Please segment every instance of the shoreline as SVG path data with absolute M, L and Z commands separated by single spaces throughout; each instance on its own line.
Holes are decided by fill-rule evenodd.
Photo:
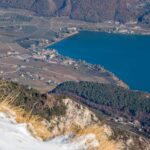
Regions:
M 56 41 L 50 43 L 42 47 L 44 48 L 44 49 L 49 47 L 53 45 L 66 39 L 80 33 L 81 32 L 98 32 L 111 34 L 115 34 L 116 36 L 116 34 L 121 35 L 136 36 L 150 36 L 150 33 L 147 34 L 143 33 L 130 33 L 126 32 L 122 33 L 123 32 L 109 31 L 99 31 L 98 29 L 94 30 L 93 30 L 81 29 L 83 30 L 79 30 L 73 33 L 71 33 L 61 38 L 56 39 Z
M 101 33 L 105 33 L 118 35 L 122 35 L 135 36 L 150 36 L 150 33 L 144 34 L 146 33 L 130 33 L 126 32 L 122 33 L 123 32 L 108 31 L 105 31 L 101 30 L 103 31 L 95 30 L 88 30 L 84 29 L 86 30 L 79 30 L 79 32 L 77 33 L 84 32 L 96 32 L 97 34 L 97 32 Z
M 90 63 L 84 60 L 79 59 L 75 59 L 64 55 L 60 54 L 57 49 L 45 49 L 51 51 L 55 51 L 55 53 L 57 56 L 57 58 L 58 60 L 62 58 L 65 60 L 69 60 L 76 63 L 77 64 L 81 64 L 85 65 L 89 68 L 94 68 L 92 69 L 99 71 L 97 70 L 102 70 L 103 72 L 107 72 L 116 83 L 112 83 L 112 84 L 116 84 L 118 86 L 122 87 L 126 89 L 130 89 L 130 87 L 122 80 L 116 75 L 112 72 L 105 68 L 106 67 L 101 66 L 101 64 L 96 64 Z M 60 61 L 59 63 L 61 64 Z
M 66 35 L 66 36 L 61 38 L 57 38 L 56 41 L 53 42 L 48 45 L 47 47 L 51 46 L 63 40 L 73 36 L 79 33 L 81 31 L 77 31 L 72 33 Z
M 59 42 L 68 38 L 77 34 L 81 32 L 99 32 L 111 34 L 127 35 L 132 36 L 136 35 L 137 36 L 150 36 L 150 31 L 148 32 L 146 32 L 146 29 L 142 28 L 137 30 L 138 31 L 133 31 L 132 29 L 128 28 L 127 27 L 126 31 L 122 32 L 120 28 L 120 30 L 112 30 L 111 28 L 109 29 L 106 28 L 106 29 L 99 30 L 98 28 L 92 29 L 88 29 L 84 28 L 86 29 L 78 29 L 74 32 L 67 34 L 69 33 L 64 33 L 67 35 L 63 35 L 64 37 L 55 38 L 57 39 L 53 42 L 50 42 L 50 43 L 44 46 L 44 48 L 47 47 L 51 46 Z M 143 31 L 139 31 L 142 30 L 143 30 Z M 145 30 L 145 33 L 144 31 Z
M 49 47 L 56 43 L 61 41 L 65 39 L 75 35 L 83 31 L 84 33 L 84 31 L 87 32 L 102 32 L 110 34 L 116 34 L 134 36 L 134 35 L 137 36 L 148 36 L 150 35 L 138 34 L 125 33 L 127 34 L 123 33 L 116 32 L 118 33 L 113 32 L 101 31 L 96 30 L 98 31 L 94 30 L 96 31 L 90 30 L 80 30 L 74 33 L 72 33 L 62 38 L 60 38 L 56 41 L 50 44 L 47 48 L 47 50 L 50 49 Z M 116 75 L 116 74 L 101 66 L 101 64 L 95 64 L 86 62 L 88 61 L 82 60 L 81 61 L 85 62 L 85 64 L 88 64 L 90 66 L 99 65 L 100 67 L 101 68 L 108 72 L 110 73 L 108 74 L 111 74 L 114 79 L 118 80 L 119 84 L 120 85 L 126 88 L 130 89 L 129 85 L 128 85 Z M 67 58 L 73 61 L 79 62 L 80 60 L 81 59 L 74 59 L 70 57 L 63 55 L 60 54 L 57 49 L 55 49 L 58 54 L 59 55 L 64 58 Z M 142 90 L 137 89 L 133 89 L 133 90 L 140 91 Z M 145 92 L 149 93 L 147 91 L 143 91 Z
M 99 64 L 88 63 L 88 62 L 84 60 L 76 59 L 60 54 L 57 49 L 54 49 L 58 55 L 58 57 L 61 57 L 65 59 L 66 58 L 71 60 L 77 62 L 77 63 L 81 61 L 88 66 L 92 66 L 92 67 L 96 65 L 100 67 L 99 68 L 109 73 L 112 77 L 112 78 L 118 82 L 117 85 L 127 89 L 130 89 L 129 85 L 127 84 L 122 80 L 115 74 Z M 127 34 L 116 32 L 118 33 L 114 32 L 102 31 L 94 30 L 96 31 L 92 30 L 80 30 L 74 33 L 72 33 L 62 38 L 60 38 L 56 41 L 51 43 L 50 45 L 46 47 L 46 50 L 49 50 L 49 47 L 59 42 L 61 42 L 61 41 L 66 39 L 79 33 L 83 31 L 84 33 L 84 31 L 87 32 L 102 32 L 110 34 L 114 34 L 129 35 L 139 35 L 137 34 L 125 33 Z M 137 91 L 139 91 L 138 89 Z

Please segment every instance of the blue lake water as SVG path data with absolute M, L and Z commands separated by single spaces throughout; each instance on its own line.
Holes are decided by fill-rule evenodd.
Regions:
M 98 32 L 93 32 L 83 31 L 78 34 L 63 40 L 49 47 L 51 48 L 55 48 L 60 54 L 73 58 L 77 59 L 81 59 L 93 64 L 99 64 L 103 66 L 107 69 L 115 74 L 122 80 L 126 83 L 128 84 L 131 89 L 141 90 L 145 91 L 150 92 L 150 36 L 134 35 L 129 35 L 113 34 Z

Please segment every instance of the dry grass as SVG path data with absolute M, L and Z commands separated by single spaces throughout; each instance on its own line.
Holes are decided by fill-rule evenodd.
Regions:
M 79 131 L 76 135 L 77 138 L 83 135 L 92 134 L 94 134 L 99 143 L 99 146 L 93 150 L 119 150 L 123 149 L 123 147 L 121 143 L 110 139 L 109 137 L 111 136 L 110 134 L 111 130 L 110 132 L 111 129 L 108 126 L 104 125 L 103 125 L 96 124 L 92 125 L 86 128 Z M 88 147 L 88 142 L 87 145 Z M 91 149 L 90 147 L 89 149 Z
M 17 123 L 26 123 L 29 131 L 34 137 L 39 138 L 43 140 L 46 140 L 54 136 L 52 134 L 49 130 L 47 126 L 47 125 L 49 125 L 44 123 L 44 119 L 37 115 L 32 115 L 31 112 L 26 112 L 23 108 L 14 106 L 13 104 L 19 95 L 20 97 L 21 92 L 18 88 L 17 90 L 13 90 L 11 93 L 6 96 L 2 95 L 0 95 L 0 112 L 4 112 L 5 113 L 9 116 L 14 118 L 15 119 Z M 97 124 L 91 125 L 84 129 L 81 129 L 76 125 L 70 123 L 70 125 L 66 126 L 65 129 L 64 134 L 67 134 L 67 132 L 72 132 L 76 133 L 75 139 L 84 135 L 90 134 L 94 134 L 96 138 L 96 139 L 99 143 L 99 145 L 97 148 L 91 150 L 93 150 L 120 150 L 123 148 L 122 147 L 121 143 L 110 139 L 111 135 L 111 130 L 108 126 L 104 125 Z M 87 148 L 88 146 L 92 142 L 91 140 L 87 140 L 86 145 L 87 143 Z M 89 146 L 89 150 L 90 150 L 92 149 Z M 0 87 L 0 88 L 4 88 L 2 87 Z M 0 86 L 2 85 L 1 83 Z
M 17 96 L 19 96 L 19 92 L 17 95 L 15 92 L 10 94 L 1 102 L 0 103 L 0 112 L 4 112 L 5 113 L 9 116 L 14 118 L 15 119 L 17 123 L 26 123 L 28 128 L 28 129 L 34 137 L 39 138 L 43 140 L 45 140 L 52 136 L 51 133 L 43 122 L 43 120 L 41 117 L 33 115 L 32 116 L 30 112 L 26 112 L 20 107 L 16 107 L 12 105 L 12 103 Z M 76 133 L 76 137 L 74 138 L 77 138 L 84 135 L 90 134 L 94 134 L 99 143 L 99 147 L 98 147 L 92 150 L 120 150 L 121 144 L 116 142 L 117 141 L 109 140 L 109 136 L 107 135 L 105 131 L 106 129 L 107 128 L 101 125 L 96 124 L 91 126 L 90 126 L 85 129 L 80 130 L 77 126 L 75 126 L 71 125 L 70 130 L 74 131 Z M 89 143 L 93 141 L 87 141 L 87 146 L 88 144 Z M 91 150 L 91 148 L 88 149 Z
M 13 104 L 13 103 L 20 94 L 19 90 L 15 90 L 7 96 L 0 95 L 0 112 L 2 112 L 6 113 L 9 117 L 13 117 L 16 121 L 18 123 L 27 123 L 28 128 L 33 136 L 35 137 L 42 138 L 40 139 L 44 140 L 48 139 L 51 135 L 50 131 L 48 129 L 44 123 L 44 119 L 39 116 L 33 115 L 32 116 L 30 112 L 26 112 L 25 110 L 20 107 L 15 107 Z
M 39 138 L 43 140 L 45 140 L 51 137 L 53 137 L 52 133 L 49 130 L 46 123 L 45 125 L 44 123 L 44 119 L 37 115 L 32 115 L 31 112 L 26 112 L 23 108 L 14 106 L 13 104 L 19 95 L 20 97 L 21 92 L 18 88 L 17 90 L 13 90 L 9 95 L 5 96 L 1 95 L 0 98 L 0 111 L 5 113 L 12 118 L 13 116 L 17 123 L 26 123 L 28 128 L 28 129 L 34 137 Z M 120 148 L 120 144 L 115 141 L 111 140 L 109 140 L 109 135 L 107 135 L 106 128 L 106 126 L 96 124 L 90 126 L 85 129 L 81 129 L 77 126 L 72 124 L 69 125 L 71 126 L 66 127 L 66 129 L 64 132 L 64 134 L 68 132 L 72 132 L 76 133 L 76 137 L 79 137 L 83 135 L 89 134 L 93 134 L 96 136 L 96 140 L 98 140 L 100 146 L 96 149 L 98 150 L 102 149 L 109 150 L 117 150 Z M 90 143 L 91 141 L 86 141 L 88 146 L 88 142 Z

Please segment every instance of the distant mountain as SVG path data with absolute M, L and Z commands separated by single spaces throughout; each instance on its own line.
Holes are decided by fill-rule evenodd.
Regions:
M 42 0 L 0 0 L 0 6 L 3 7 L 11 7 L 22 8 L 34 11 L 38 14 L 40 15 L 49 16 L 69 16 L 70 18 L 82 20 L 87 21 L 97 22 L 106 21 L 110 20 L 123 22 L 136 21 L 141 22 L 146 25 L 150 23 L 150 0 L 93 0 Z

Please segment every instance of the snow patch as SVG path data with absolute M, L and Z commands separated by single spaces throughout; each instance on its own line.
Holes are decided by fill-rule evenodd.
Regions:
M 34 138 L 27 129 L 27 125 L 25 124 L 18 124 L 12 119 L 7 117 L 4 113 L 0 113 L 0 150 L 43 150 L 82 150 L 86 149 L 86 146 L 87 140 L 93 141 L 90 144 L 90 146 L 95 146 L 98 144 L 93 134 L 85 135 L 82 136 L 76 139 L 75 141 L 71 139 L 69 135 L 64 136 L 60 136 L 48 141 L 44 142 Z

